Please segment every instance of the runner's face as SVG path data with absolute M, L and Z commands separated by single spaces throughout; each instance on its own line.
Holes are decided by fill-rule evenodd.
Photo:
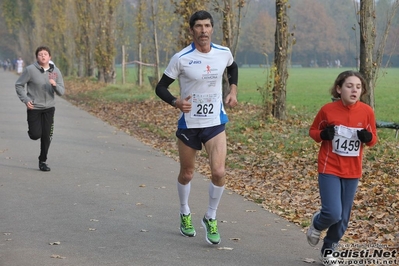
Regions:
M 49 54 L 46 50 L 42 50 L 38 52 L 37 56 L 37 60 L 39 64 L 39 65 L 44 66 L 48 65 L 49 61 L 51 60 L 51 56 Z
M 343 84 L 342 87 L 337 87 L 337 91 L 341 96 L 341 100 L 343 101 L 344 105 L 351 105 L 357 102 L 360 98 L 362 90 L 362 85 L 361 81 L 358 77 L 354 76 L 351 76 L 347 78 Z
M 213 28 L 210 19 L 206 19 L 204 20 L 197 20 L 194 25 L 192 29 L 190 29 L 190 31 L 193 37 L 193 40 L 196 46 L 203 47 L 209 46 L 210 47 L 211 40 L 211 36 L 213 32 Z

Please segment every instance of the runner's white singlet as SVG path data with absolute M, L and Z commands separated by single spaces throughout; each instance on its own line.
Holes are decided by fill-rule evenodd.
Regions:
M 227 123 L 228 118 L 223 105 L 222 86 L 223 74 L 227 66 L 230 66 L 234 60 L 229 48 L 211 43 L 211 51 L 207 53 L 202 53 L 195 49 L 194 42 L 173 56 L 169 64 L 164 72 L 164 74 L 173 79 L 179 79 L 180 93 L 180 98 L 183 99 L 191 95 L 192 109 L 191 113 L 179 113 L 178 128 L 184 129 L 193 128 L 205 128 Z

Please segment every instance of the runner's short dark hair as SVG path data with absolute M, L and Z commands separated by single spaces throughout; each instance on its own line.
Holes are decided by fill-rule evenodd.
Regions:
M 214 23 L 212 15 L 208 12 L 204 10 L 200 10 L 200 11 L 195 12 L 190 18 L 189 24 L 191 29 L 194 27 L 195 23 L 197 20 L 201 20 L 210 19 L 210 21 L 213 28 L 214 24 Z
M 48 52 L 51 57 L 51 52 L 49 47 L 45 46 L 39 46 L 36 50 L 35 54 L 37 58 L 39 52 L 44 50 Z

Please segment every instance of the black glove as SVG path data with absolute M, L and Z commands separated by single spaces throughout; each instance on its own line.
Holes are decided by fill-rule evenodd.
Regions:
M 320 136 L 322 140 L 332 140 L 334 138 L 335 132 L 335 127 L 334 125 L 330 125 L 328 126 L 321 131 Z
M 364 143 L 367 143 L 371 141 L 372 139 L 372 133 L 371 133 L 365 129 L 362 129 L 357 131 L 357 135 L 360 141 Z

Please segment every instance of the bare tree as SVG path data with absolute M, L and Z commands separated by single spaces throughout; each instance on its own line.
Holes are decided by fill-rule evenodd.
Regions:
M 2 0 L 0 3 L 1 14 L 5 21 L 5 24 L 8 29 L 8 36 L 2 34 L 1 39 L 8 37 L 8 42 L 1 44 L 7 46 L 8 50 L 20 53 L 20 56 L 26 57 L 26 63 L 30 63 L 32 56 L 32 52 L 39 43 L 37 35 L 35 31 L 35 17 L 33 12 L 34 8 L 34 4 L 32 1 L 24 0 Z
M 190 17 L 194 12 L 202 9 L 206 9 L 206 7 L 209 2 L 209 0 L 198 1 L 199 0 L 183 0 L 177 1 L 171 0 L 171 1 L 175 6 L 175 14 L 182 18 L 182 19 L 179 31 L 179 44 L 181 48 L 188 46 L 191 42 L 192 42 L 191 37 L 188 33 L 189 25 L 189 21 Z
M 91 1 L 81 0 L 77 0 L 73 3 L 75 3 L 76 14 L 78 23 L 77 32 L 77 36 L 75 40 L 76 44 L 76 48 L 75 52 L 78 60 L 78 76 L 90 77 L 94 76 L 94 59 L 93 50 L 95 37 L 94 24 L 94 19 L 93 17 L 95 13 L 91 8 Z
M 144 12 L 146 8 L 146 2 L 143 0 L 139 0 L 138 2 L 138 6 L 137 10 L 138 10 L 135 23 L 137 28 L 137 49 L 138 59 L 140 63 L 142 60 L 142 44 L 144 37 L 144 33 L 146 26 L 144 18 Z M 137 71 L 137 84 L 142 87 L 143 81 L 143 66 L 140 64 L 138 64 Z
M 222 33 L 223 31 L 222 45 L 229 47 L 234 57 L 236 55 L 241 25 L 242 14 L 242 10 L 245 5 L 245 0 L 223 0 L 223 6 L 216 2 L 214 3 L 215 11 L 222 14 Z M 223 82 L 223 95 L 224 97 L 229 94 L 230 86 L 229 87 L 227 72 L 225 72 Z
M 98 71 L 98 81 L 103 82 L 109 83 L 113 82 L 116 76 L 114 60 L 116 54 L 115 41 L 116 31 L 115 33 L 116 25 L 116 11 L 119 4 L 121 0 L 106 0 L 102 1 L 97 1 L 95 5 L 97 13 L 96 19 L 97 25 L 97 37 L 95 49 L 95 60 L 97 65 Z
M 374 78 L 377 70 L 375 61 L 373 61 L 373 54 L 376 36 L 375 21 L 375 5 L 374 0 L 361 0 L 360 3 L 359 21 L 360 27 L 360 72 L 363 74 L 368 86 L 368 93 L 366 97 L 362 99 L 365 102 L 374 108 Z
M 276 0 L 276 20 L 274 62 L 274 83 L 272 97 L 273 95 L 272 110 L 272 115 L 276 118 L 282 120 L 286 119 L 286 84 L 288 77 L 288 73 L 287 68 L 288 64 L 289 42 L 289 38 L 288 21 L 287 10 L 288 0 Z
M 68 4 L 72 4 L 70 0 L 54 0 L 50 2 L 43 0 L 36 0 L 38 6 L 42 6 L 46 5 L 52 11 L 52 16 L 44 16 L 39 12 L 37 12 L 35 22 L 36 20 L 36 28 L 41 30 L 40 40 L 52 48 L 52 60 L 56 62 L 57 67 L 63 71 L 64 75 L 69 76 L 73 70 L 73 58 L 72 54 L 73 44 L 73 34 L 70 28 L 74 28 L 73 21 L 68 20 L 67 16 L 71 15 L 66 12 Z
M 160 76 L 159 62 L 160 64 L 159 55 L 158 41 L 157 32 L 157 18 L 155 8 L 154 0 L 151 0 L 151 10 L 153 26 L 153 36 L 155 51 L 155 77 L 156 81 L 160 80 Z M 156 85 L 154 81 L 154 84 L 150 84 L 155 86 Z
M 392 21 L 399 7 L 399 0 L 396 0 L 391 3 L 391 8 L 388 12 L 386 26 L 382 37 L 375 54 L 376 36 L 376 25 L 375 21 L 376 17 L 375 0 L 360 0 L 359 18 L 360 32 L 360 66 L 359 70 L 363 75 L 366 80 L 368 87 L 368 93 L 361 99 L 373 108 L 375 107 L 375 87 L 378 76 L 379 69 L 380 69 L 387 39 Z

